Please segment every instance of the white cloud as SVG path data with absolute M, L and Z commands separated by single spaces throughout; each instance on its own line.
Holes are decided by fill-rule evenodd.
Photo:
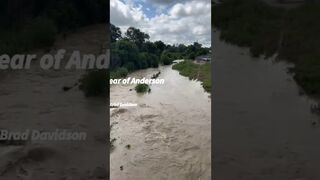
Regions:
M 148 18 L 140 6 L 136 7 L 131 4 L 125 4 L 119 0 L 111 0 L 111 22 L 115 25 L 120 27 L 124 33 L 127 27 L 132 26 L 140 29 L 150 35 L 150 41 L 161 40 L 166 43 L 175 44 L 190 44 L 196 41 L 206 46 L 211 46 L 211 0 L 191 0 L 181 3 L 177 3 L 168 9 L 168 12 L 159 14 L 152 18 Z
M 145 19 L 146 17 L 141 9 L 141 5 L 137 7 L 135 7 L 132 5 L 125 4 L 119 0 L 111 0 L 110 4 L 111 14 L 111 22 L 116 24 L 119 26 L 128 26 L 133 25 L 140 22 L 145 21 Z
M 166 5 L 174 2 L 176 0 L 149 0 L 149 2 L 157 4 Z

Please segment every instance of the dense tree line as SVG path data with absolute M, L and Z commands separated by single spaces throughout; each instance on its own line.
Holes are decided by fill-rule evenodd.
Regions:
M 196 42 L 193 44 L 187 46 L 183 44 L 176 45 L 172 45 L 166 44 L 161 41 L 157 41 L 153 42 L 149 41 L 150 37 L 147 33 L 143 32 L 139 29 L 130 26 L 124 34 L 121 32 L 120 28 L 113 25 L 112 24 L 110 28 L 111 30 L 111 78 L 121 77 L 125 77 L 129 72 L 139 69 L 143 69 L 151 67 L 158 67 L 159 64 L 168 65 L 172 63 L 176 59 L 195 59 L 195 57 L 201 55 L 205 55 L 209 53 L 209 48 L 205 48 L 200 44 Z
M 107 9 L 107 0 L 0 0 L 0 53 L 12 54 L 27 51 L 34 48 L 42 48 L 51 45 L 54 41 L 56 34 L 75 30 L 76 28 L 88 25 L 107 21 L 108 12 Z

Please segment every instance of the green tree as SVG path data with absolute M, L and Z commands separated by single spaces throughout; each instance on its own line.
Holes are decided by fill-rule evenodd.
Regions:
M 120 28 L 115 26 L 114 26 L 112 23 L 110 27 L 111 35 L 111 41 L 112 43 L 117 41 L 118 40 L 122 37 L 122 34 Z
M 167 52 L 163 52 L 161 56 L 161 61 L 163 64 L 164 65 L 168 65 L 172 64 L 173 60 L 170 58 L 168 53 Z
M 157 49 L 159 49 L 160 52 L 164 51 L 166 47 L 165 43 L 164 43 L 161 41 L 155 41 L 154 43 Z
M 127 40 L 123 39 L 116 42 L 111 50 L 111 54 L 115 55 L 118 57 L 116 58 L 112 58 L 111 60 L 111 64 L 115 64 L 121 67 L 130 62 L 132 62 L 134 65 L 134 69 L 139 69 L 141 65 L 138 58 L 139 50 L 135 43 L 131 42 Z M 118 62 L 113 62 L 115 61 L 120 61 Z
M 153 43 L 149 41 L 148 41 L 144 43 L 142 49 L 142 51 L 154 54 L 158 54 L 158 50 L 159 51 L 154 43 Z
M 134 42 L 139 48 L 141 48 L 143 44 L 144 43 L 151 37 L 147 34 L 143 32 L 138 29 L 133 27 L 129 27 L 126 32 L 125 34 L 127 39 L 130 41 Z

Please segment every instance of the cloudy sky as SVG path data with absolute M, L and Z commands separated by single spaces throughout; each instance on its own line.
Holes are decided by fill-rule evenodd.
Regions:
M 197 41 L 205 46 L 211 46 L 211 0 L 110 0 L 111 19 L 111 23 L 121 28 L 123 34 L 129 26 L 136 27 L 149 34 L 151 41 L 161 40 L 166 43 L 173 44 L 177 44 L 181 43 L 186 44 L 190 44 Z

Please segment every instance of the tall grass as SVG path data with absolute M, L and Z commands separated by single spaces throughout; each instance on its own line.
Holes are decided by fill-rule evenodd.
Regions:
M 196 64 L 191 61 L 187 60 L 174 65 L 173 66 L 172 68 L 175 70 L 178 70 L 180 74 L 184 76 L 189 77 L 189 79 L 196 79 L 202 82 L 202 85 L 204 89 L 208 92 L 211 92 L 212 85 L 211 78 L 211 63 L 200 64 Z

